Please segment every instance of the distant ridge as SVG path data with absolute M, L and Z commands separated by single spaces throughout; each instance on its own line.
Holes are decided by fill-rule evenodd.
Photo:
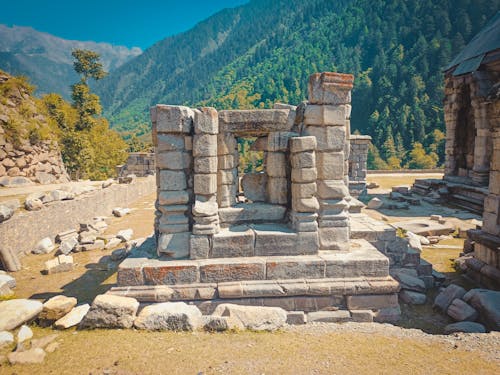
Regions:
M 37 86 L 37 94 L 56 92 L 68 99 L 70 92 L 69 86 L 79 79 L 73 70 L 71 52 L 74 48 L 90 49 L 99 53 L 104 66 L 107 71 L 112 71 L 131 59 L 141 54 L 142 50 L 136 47 L 130 49 L 123 46 L 116 46 L 106 43 L 100 43 L 89 41 L 66 40 L 44 32 L 40 32 L 30 27 L 0 25 L 0 69 L 14 75 L 26 75 L 33 84 Z

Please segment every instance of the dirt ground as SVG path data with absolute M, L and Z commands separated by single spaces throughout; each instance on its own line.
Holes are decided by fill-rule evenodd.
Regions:
M 398 327 L 385 324 L 316 324 L 298 327 L 290 327 L 275 333 L 233 332 L 220 334 L 198 333 L 147 332 L 132 330 L 110 330 L 80 331 L 73 329 L 59 333 L 57 351 L 48 354 L 43 365 L 11 366 L 1 359 L 12 347 L 0 349 L 0 374 L 230 374 L 272 374 L 276 373 L 307 374 L 407 374 L 500 374 L 500 333 L 441 336 L 442 327 L 450 322 L 446 317 L 432 310 L 431 303 L 437 291 L 429 292 L 428 304 L 422 306 L 412 307 L 402 305 L 403 318 Z M 110 261 L 111 250 L 73 254 L 77 266 L 72 272 L 42 276 L 43 263 L 54 255 L 27 256 L 22 259 L 23 270 L 12 275 L 17 279 L 16 298 L 35 298 L 44 300 L 58 294 L 78 297 L 79 303 L 92 301 L 95 295 L 103 293 L 115 284 L 118 263 Z M 107 233 L 114 234 L 120 229 L 133 228 L 135 238 L 149 236 L 153 230 L 155 194 L 141 199 L 132 208 L 132 213 L 123 218 L 111 218 Z M 439 243 L 447 247 L 423 248 L 422 257 L 433 263 L 436 270 L 445 273 L 449 279 L 462 280 L 452 267 L 452 261 L 461 251 L 463 240 L 454 238 Z M 436 210 L 436 206 L 430 206 L 427 211 L 409 212 L 380 212 L 366 209 L 388 221 L 410 219 L 413 213 L 427 217 Z M 406 175 L 388 176 L 373 175 L 368 178 L 378 181 L 382 189 L 386 185 L 410 184 L 412 179 L 423 177 Z M 43 337 L 55 331 L 34 327 L 35 337 Z M 451 216 L 455 213 L 454 209 L 446 208 Z M 377 190 L 376 195 L 385 194 Z

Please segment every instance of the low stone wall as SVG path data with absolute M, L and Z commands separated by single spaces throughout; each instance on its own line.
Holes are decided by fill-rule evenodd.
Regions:
M 46 237 L 50 237 L 54 240 L 57 233 L 67 230 L 76 228 L 80 223 L 88 221 L 94 217 L 111 215 L 112 209 L 118 206 L 128 206 L 141 197 L 155 192 L 156 188 L 155 177 L 137 178 L 132 184 L 118 184 L 78 197 L 73 200 L 61 201 L 45 206 L 41 211 L 21 212 L 0 225 L 0 259 L 5 269 L 11 271 L 20 270 L 20 263 L 18 257 L 33 250 L 38 241 Z

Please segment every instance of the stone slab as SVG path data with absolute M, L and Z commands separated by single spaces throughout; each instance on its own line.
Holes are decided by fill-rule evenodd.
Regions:
M 246 136 L 251 135 L 265 135 L 270 132 L 283 131 L 290 130 L 290 126 L 288 123 L 288 118 L 289 110 L 275 109 L 267 109 L 263 110 L 227 110 L 219 111 L 219 128 L 220 132 L 226 132 L 233 133 L 237 135 L 242 134 Z
M 221 223 L 245 223 L 249 222 L 253 223 L 258 222 L 284 221 L 286 210 L 286 206 L 282 206 L 258 202 L 257 203 L 245 204 L 237 204 L 231 207 L 219 208 L 219 219 Z

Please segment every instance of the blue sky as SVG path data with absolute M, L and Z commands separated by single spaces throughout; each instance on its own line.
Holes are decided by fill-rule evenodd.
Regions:
M 2 2 L 0 14 L 0 23 L 9 25 L 30 26 L 37 30 L 47 32 L 65 39 L 104 42 L 131 47 L 136 46 L 144 49 L 164 38 L 190 29 L 197 23 L 224 8 L 235 7 L 250 1 L 248 0 L 185 0 L 181 1 L 163 0 L 82 0 L 78 1 L 70 0 L 12 0 Z

